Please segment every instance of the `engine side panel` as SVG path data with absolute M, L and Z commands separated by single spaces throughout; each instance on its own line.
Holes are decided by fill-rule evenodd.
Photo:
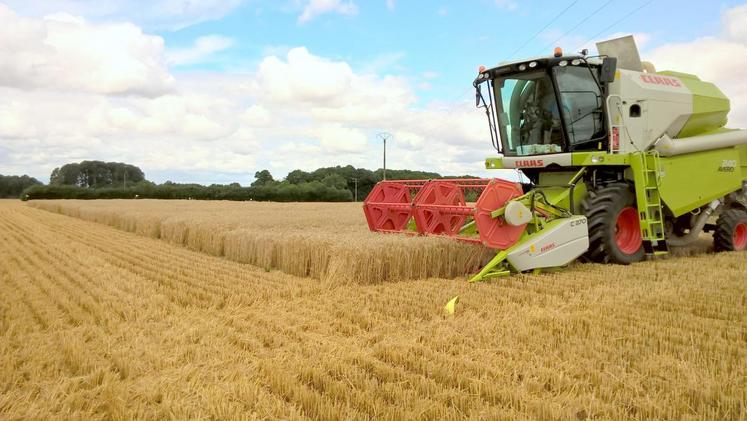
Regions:
M 741 189 L 743 181 L 747 175 L 742 173 L 744 164 L 740 155 L 740 149 L 734 147 L 670 157 L 661 157 L 660 192 L 663 202 L 676 217 L 707 204 L 732 192 Z

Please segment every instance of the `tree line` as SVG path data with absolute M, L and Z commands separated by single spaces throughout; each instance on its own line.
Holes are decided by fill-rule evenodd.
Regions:
M 325 185 L 339 189 L 348 190 L 354 198 L 357 189 L 357 200 L 363 200 L 378 182 L 383 180 L 383 169 L 373 171 L 362 168 L 356 168 L 351 165 L 345 166 L 325 167 L 309 172 L 301 170 L 292 171 L 281 181 L 272 180 L 271 174 L 266 169 L 255 174 L 256 181 L 252 185 L 259 183 L 280 185 L 284 183 L 296 185 L 313 182 L 320 182 Z M 387 179 L 432 179 L 443 178 L 440 174 L 433 172 L 406 170 L 395 170 L 387 169 Z
M 330 202 L 351 201 L 352 197 L 349 191 L 332 188 L 317 182 L 298 185 L 262 186 L 243 187 L 237 184 L 204 186 L 199 184 L 167 183 L 160 184 L 144 181 L 125 187 L 106 187 L 89 189 L 66 185 L 33 186 L 25 191 L 22 196 L 22 200 L 47 199 L 136 199 L 140 198 L 159 199 L 227 200 L 246 201 L 250 200 L 287 202 L 294 201 L 321 201 Z
M 24 190 L 31 186 L 38 185 L 42 185 L 41 181 L 27 175 L 18 176 L 10 175 L 4 175 L 0 174 L 0 198 L 14 198 L 19 197 Z
M 50 185 L 67 185 L 76 186 L 84 188 L 103 188 L 115 185 L 126 187 L 127 183 L 133 184 L 146 180 L 143 171 L 139 168 L 133 165 L 115 162 L 89 161 L 83 161 L 79 163 L 69 163 L 53 170 L 50 177 Z
M 363 200 L 383 177 L 383 170 L 370 170 L 349 165 L 322 168 L 309 172 L 301 170 L 291 171 L 284 179 L 276 180 L 268 170 L 257 171 L 250 186 L 244 187 L 238 183 L 208 185 L 167 182 L 158 184 L 148 181 L 140 168 L 124 163 L 93 161 L 84 161 L 64 165 L 52 171 L 49 185 L 36 184 L 21 190 L 21 200 L 46 199 L 124 199 L 141 198 L 164 199 L 233 200 L 281 201 L 325 201 L 329 202 Z M 387 179 L 432 179 L 443 178 L 439 173 L 407 170 L 387 170 Z

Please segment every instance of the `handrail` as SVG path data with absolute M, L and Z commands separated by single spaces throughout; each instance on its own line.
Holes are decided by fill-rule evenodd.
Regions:
M 611 99 L 615 98 L 622 102 L 622 96 L 615 94 L 611 94 L 606 97 L 605 103 L 607 110 L 607 120 L 609 129 L 608 140 L 608 149 L 610 153 L 615 153 L 619 152 L 620 140 L 622 133 L 621 128 L 624 128 L 624 117 L 622 112 L 619 112 L 620 116 L 620 121 L 623 123 L 617 124 L 613 124 L 612 119 L 612 114 Z M 614 142 L 612 138 L 614 134 L 613 128 L 618 128 L 617 137 L 618 135 L 618 142 L 617 149 L 613 149 Z

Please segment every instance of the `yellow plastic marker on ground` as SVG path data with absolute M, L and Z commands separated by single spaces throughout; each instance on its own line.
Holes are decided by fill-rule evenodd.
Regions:
M 459 296 L 456 296 L 449 301 L 447 303 L 444 307 L 444 311 L 449 315 L 454 315 L 455 311 L 455 307 L 459 300 Z

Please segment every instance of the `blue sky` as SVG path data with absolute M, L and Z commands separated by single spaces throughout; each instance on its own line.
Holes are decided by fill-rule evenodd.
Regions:
M 221 19 L 205 22 L 176 31 L 162 30 L 157 32 L 166 40 L 167 47 L 188 48 L 196 37 L 208 34 L 219 34 L 237 40 L 231 48 L 215 54 L 204 62 L 178 67 L 176 71 L 206 70 L 219 71 L 239 71 L 256 64 L 267 52 L 280 53 L 294 46 L 305 46 L 315 54 L 348 62 L 355 68 L 399 75 L 421 75 L 426 72 L 434 72 L 438 75 L 430 84 L 430 89 L 421 91 L 422 100 L 436 99 L 449 100 L 459 96 L 470 84 L 476 68 L 481 64 L 490 65 L 504 60 L 530 39 L 529 43 L 514 55 L 513 59 L 551 53 L 554 40 L 560 38 L 558 44 L 571 51 L 603 30 L 602 35 L 618 33 L 647 33 L 651 39 L 644 47 L 650 48 L 670 42 L 679 42 L 719 32 L 722 11 L 741 2 L 735 1 L 711 2 L 705 1 L 684 3 L 671 0 L 643 0 L 620 3 L 613 1 L 575 30 L 561 37 L 606 2 L 597 0 L 519 1 L 501 4 L 488 0 L 468 2 L 431 2 L 398 1 L 390 9 L 385 1 L 356 2 L 357 13 L 353 15 L 325 14 L 303 24 L 298 22 L 299 9 L 290 3 L 274 2 L 248 2 Z M 574 4 L 539 36 L 532 36 L 571 4 Z M 635 13 L 608 30 L 604 30 L 630 12 Z
M 291 169 L 350 164 L 374 169 L 380 167 L 380 130 L 394 134 L 389 153 L 389 167 L 433 170 L 448 174 L 492 175 L 482 169 L 482 159 L 492 153 L 484 117 L 473 105 L 471 82 L 479 65 L 551 53 L 556 44 L 571 52 L 609 37 L 634 34 L 643 57 L 659 67 L 695 73 L 718 84 L 732 99 L 732 125 L 747 126 L 747 89 L 741 78 L 747 55 L 747 6 L 739 2 L 681 2 L 668 0 L 602 1 L 583 0 L 543 1 L 495 0 L 441 2 L 330 0 L 253 1 L 249 0 L 155 0 L 146 2 L 62 0 L 53 2 L 0 0 L 0 62 L 7 63 L 0 81 L 0 173 L 28 173 L 46 181 L 53 167 L 83 159 L 127 161 L 140 166 L 154 181 L 229 182 L 251 183 L 254 172 L 267 167 L 280 179 Z

